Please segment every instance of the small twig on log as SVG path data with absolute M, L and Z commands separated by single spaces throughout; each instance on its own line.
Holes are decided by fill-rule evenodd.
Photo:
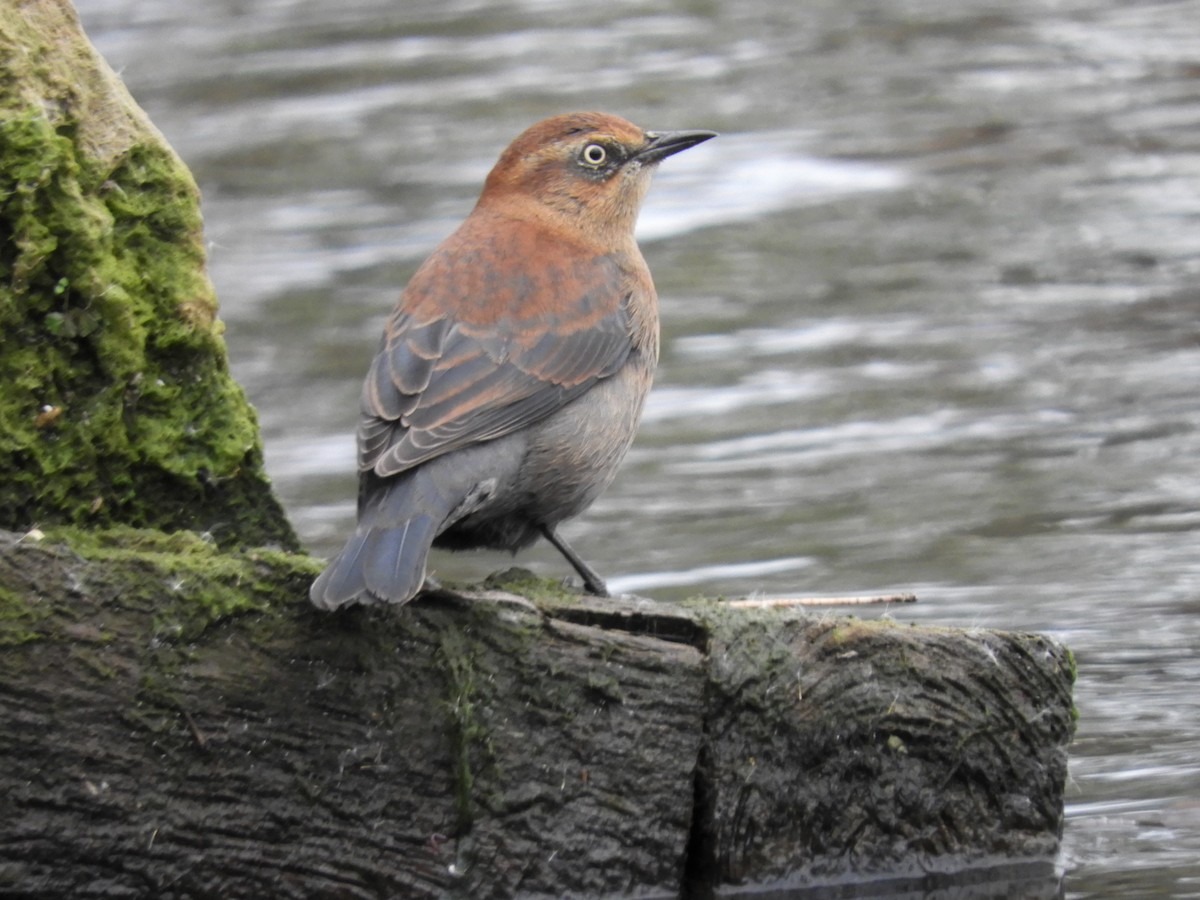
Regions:
M 188 711 L 179 707 L 179 711 L 183 716 L 191 732 L 193 738 L 199 749 L 207 750 L 208 744 L 208 740 Z
M 884 595 L 852 597 L 759 598 L 749 598 L 727 602 L 728 606 L 740 608 L 778 608 L 800 606 L 832 606 L 904 603 L 913 603 L 917 601 L 916 594 L 908 593 Z

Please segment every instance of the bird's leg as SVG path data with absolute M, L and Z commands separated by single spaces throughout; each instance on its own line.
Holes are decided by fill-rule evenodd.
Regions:
M 542 534 L 564 557 L 572 566 L 583 580 L 585 587 L 591 594 L 602 597 L 608 597 L 609 593 L 604 582 L 596 572 L 576 554 L 574 550 L 558 535 L 553 526 L 544 524 L 539 526 Z

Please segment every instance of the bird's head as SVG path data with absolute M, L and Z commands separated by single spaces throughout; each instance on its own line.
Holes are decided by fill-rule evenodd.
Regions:
M 662 132 L 646 131 L 619 117 L 601 113 L 575 113 L 551 117 L 530 127 L 509 145 L 487 178 L 480 203 L 502 204 L 515 211 L 524 208 L 529 214 L 566 220 L 601 241 L 631 240 L 639 209 L 656 165 L 667 157 L 716 136 L 714 132 L 701 130 Z

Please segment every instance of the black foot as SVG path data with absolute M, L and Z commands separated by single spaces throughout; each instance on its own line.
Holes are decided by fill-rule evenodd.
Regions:
M 543 525 L 539 528 L 543 535 L 564 557 L 572 566 L 581 577 L 588 592 L 599 597 L 606 597 L 610 596 L 604 582 L 596 572 L 576 554 L 574 550 L 557 534 L 553 526 Z

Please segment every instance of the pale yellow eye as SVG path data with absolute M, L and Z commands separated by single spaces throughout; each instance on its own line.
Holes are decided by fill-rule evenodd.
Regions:
M 607 159 L 608 154 L 605 148 L 599 144 L 593 143 L 586 146 L 583 151 L 581 157 L 583 162 L 591 166 L 598 167 L 604 164 Z

